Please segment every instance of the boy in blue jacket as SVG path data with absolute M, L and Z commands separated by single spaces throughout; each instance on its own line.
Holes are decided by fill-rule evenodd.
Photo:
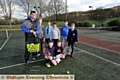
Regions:
M 53 27 L 52 28 L 51 23 L 52 22 L 48 21 L 48 26 L 45 27 L 45 41 L 48 45 L 50 38 L 50 33 Z
M 45 52 L 44 55 L 45 53 L 45 58 L 47 63 L 46 64 L 47 67 L 51 67 L 50 63 L 52 63 L 55 67 L 57 64 L 55 58 L 55 47 L 53 46 L 53 42 L 54 41 L 50 40 L 47 47 L 46 48 L 44 52 Z
M 34 42 L 36 39 L 37 34 L 40 32 L 40 25 L 39 25 L 37 20 L 36 19 L 36 12 L 35 11 L 31 11 L 30 16 L 28 16 L 28 18 L 24 20 L 24 21 L 21 26 L 21 30 L 25 33 L 25 42 Z M 28 63 L 29 62 L 29 58 L 30 54 L 27 50 L 27 48 L 25 45 L 25 62 Z M 34 53 L 33 56 L 34 61 L 35 60 L 37 56 L 37 53 Z
M 70 27 L 68 25 L 68 21 L 66 20 L 65 19 L 64 24 L 61 28 L 61 32 L 62 40 L 62 47 L 65 47 L 67 45 L 67 38 Z M 66 42 L 66 45 L 65 44 Z

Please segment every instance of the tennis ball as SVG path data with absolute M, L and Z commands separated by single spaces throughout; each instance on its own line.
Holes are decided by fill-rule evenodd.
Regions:
M 70 71 L 67 71 L 67 74 L 70 74 Z
M 54 74 L 50 75 L 53 76 L 54 76 Z

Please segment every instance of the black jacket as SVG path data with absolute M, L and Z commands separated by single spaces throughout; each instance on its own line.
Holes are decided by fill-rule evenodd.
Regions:
M 72 31 L 70 28 L 67 38 L 68 43 L 72 43 L 70 44 L 77 42 L 78 42 L 78 33 L 76 29 Z
M 61 47 L 56 46 L 55 51 L 55 56 L 62 53 L 63 52 L 63 48 Z

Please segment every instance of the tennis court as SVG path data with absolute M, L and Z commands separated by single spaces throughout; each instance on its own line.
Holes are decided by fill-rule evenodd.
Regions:
M 37 74 L 41 75 L 46 74 L 66 74 L 67 71 L 70 71 L 70 74 L 74 74 L 76 79 L 74 80 L 119 80 L 120 78 L 119 73 L 120 75 L 120 55 L 119 53 L 110 51 L 103 48 L 101 48 L 91 45 L 80 42 L 79 43 L 78 48 L 82 50 L 81 54 L 80 52 L 80 56 L 78 59 L 72 58 L 69 56 L 67 56 L 65 60 L 64 58 L 61 63 L 57 66 L 52 66 L 51 68 L 47 68 L 45 65 L 45 61 L 42 55 L 38 61 L 34 62 L 32 62 L 29 64 L 28 65 L 24 64 L 24 48 L 25 44 L 24 39 L 24 34 L 22 31 L 18 30 L 11 31 L 9 30 L 8 29 L 9 37 L 12 32 L 12 34 L 11 36 L 5 45 L 0 51 L 0 74 Z M 99 32 L 96 30 L 85 30 L 79 29 L 79 34 L 83 36 L 94 37 L 94 38 L 105 39 L 119 42 L 120 40 L 120 32 L 116 32 L 101 30 Z M 5 42 L 6 38 L 6 31 L 0 31 L 0 47 Z

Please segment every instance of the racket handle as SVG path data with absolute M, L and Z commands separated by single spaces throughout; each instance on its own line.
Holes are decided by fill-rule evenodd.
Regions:
M 35 37 L 38 37 L 36 36 L 38 35 L 34 34 Z

